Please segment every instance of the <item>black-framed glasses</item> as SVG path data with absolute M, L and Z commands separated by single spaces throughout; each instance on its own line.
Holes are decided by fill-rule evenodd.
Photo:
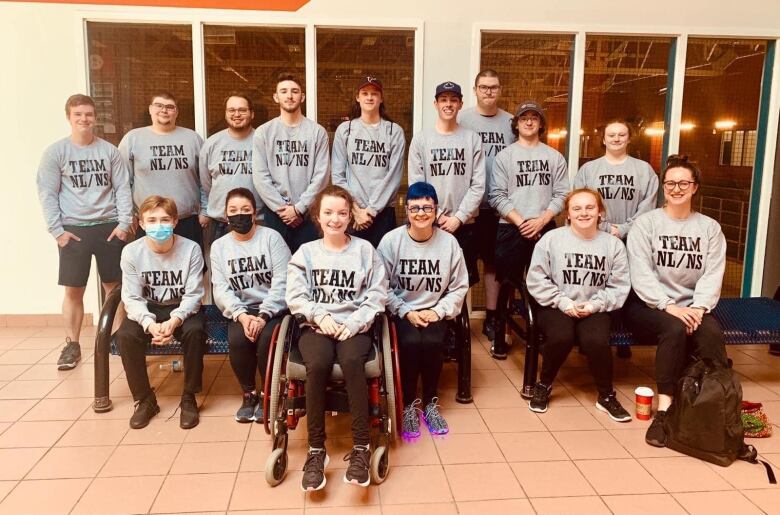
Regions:
M 171 111 L 175 111 L 177 107 L 175 104 L 171 104 L 153 103 L 152 105 L 156 110 L 160 111 L 164 110 Z
M 672 181 L 670 180 L 663 183 L 664 188 L 669 191 L 673 191 L 675 188 L 679 188 L 680 191 L 684 191 L 688 190 L 691 185 L 694 184 L 694 181 L 685 181 L 687 180 L 679 181 Z
M 421 211 L 427 214 L 433 213 L 435 208 L 433 205 L 428 205 L 420 206 L 414 205 L 416 206 L 407 206 L 407 211 L 413 214 L 417 214 Z
M 489 93 L 487 92 L 495 93 L 501 90 L 501 86 L 499 85 L 488 86 L 486 85 L 478 85 L 477 88 L 481 93 Z

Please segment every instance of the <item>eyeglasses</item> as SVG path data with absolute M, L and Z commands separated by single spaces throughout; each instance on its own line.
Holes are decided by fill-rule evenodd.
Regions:
M 495 93 L 501 90 L 501 86 L 499 85 L 488 86 L 486 85 L 480 85 L 476 88 L 482 93 L 489 93 L 487 92 Z
M 161 111 L 165 110 L 170 111 L 174 111 L 178 108 L 175 104 L 171 104 L 153 103 L 152 105 L 156 110 Z
M 227 108 L 226 111 L 227 114 L 232 115 L 237 113 L 243 115 L 250 113 L 248 108 Z
M 677 187 L 681 191 L 686 191 L 691 185 L 695 183 L 694 181 L 670 181 L 672 180 L 663 182 L 664 188 L 669 191 L 673 191 Z
M 419 206 L 415 205 L 416 206 L 408 206 L 407 208 L 408 212 L 413 214 L 417 214 L 421 211 L 427 214 L 430 214 L 434 212 L 434 206 L 430 205 Z

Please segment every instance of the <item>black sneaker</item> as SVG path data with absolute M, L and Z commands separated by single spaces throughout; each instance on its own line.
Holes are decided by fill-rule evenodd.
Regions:
M 199 417 L 196 397 L 193 393 L 182 393 L 180 404 L 180 427 L 183 429 L 190 429 L 196 427 L 199 423 Z
M 552 388 L 551 386 L 547 386 L 540 382 L 535 385 L 533 397 L 529 404 L 529 409 L 534 412 L 543 413 L 547 411 L 548 409 L 549 398 Z
M 59 370 L 69 370 L 75 368 L 81 357 L 81 352 L 79 342 L 73 341 L 69 338 L 66 338 L 65 343 L 57 363 Z
M 160 412 L 159 406 L 157 403 L 155 393 L 151 393 L 142 400 L 136 403 L 134 413 L 131 418 L 129 424 L 132 429 L 140 429 L 146 427 L 152 418 Z
M 259 403 L 259 400 L 256 394 L 252 392 L 244 392 L 243 395 L 242 405 L 238 410 L 235 416 L 235 420 L 240 423 L 249 423 L 255 420 L 255 413 L 256 407 Z
M 616 392 L 612 391 L 609 395 L 605 396 L 600 395 L 596 403 L 596 408 L 608 414 L 612 420 L 619 422 L 627 422 L 633 419 L 631 416 L 621 405 L 616 396 Z
M 350 461 L 344 477 L 344 482 L 364 487 L 368 486 L 370 482 L 369 467 L 371 454 L 368 446 L 357 445 L 344 457 L 344 461 Z
M 495 338 L 495 319 L 491 317 L 492 318 L 486 318 L 483 324 L 482 333 L 486 336 L 488 340 L 492 342 Z
M 647 431 L 645 439 L 648 444 L 655 447 L 666 447 L 666 436 L 664 424 L 666 415 L 666 411 L 657 411 L 654 418 Z
M 301 487 L 304 492 L 320 490 L 326 485 L 326 479 L 324 471 L 329 462 L 329 458 L 324 448 L 318 449 L 309 448 L 303 470 L 304 472 L 302 479 Z

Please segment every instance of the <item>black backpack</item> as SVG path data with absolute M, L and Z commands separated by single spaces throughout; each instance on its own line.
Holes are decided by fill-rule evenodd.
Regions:
M 677 451 L 724 467 L 729 465 L 738 459 L 758 464 L 756 448 L 744 443 L 744 431 L 741 419 L 742 388 L 738 376 L 732 372 L 730 359 L 727 367 L 704 359 L 698 359 L 687 368 L 676 385 L 673 403 L 668 410 L 665 420 L 666 446 Z M 770 466 L 765 462 L 761 461 L 766 468 L 770 483 L 776 484 L 774 474 Z

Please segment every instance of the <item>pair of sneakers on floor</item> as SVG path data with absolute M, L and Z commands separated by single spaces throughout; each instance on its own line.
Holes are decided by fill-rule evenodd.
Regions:
M 448 425 L 446 421 L 439 411 L 438 397 L 434 397 L 423 410 L 419 409 L 423 402 L 418 398 L 403 410 L 402 421 L 402 435 L 406 438 L 415 438 L 420 436 L 420 418 L 422 418 L 432 435 L 440 435 L 448 433 Z
M 618 422 L 627 422 L 633 419 L 631 416 L 623 407 L 617 398 L 616 392 L 614 390 L 607 395 L 599 394 L 596 404 L 596 408 L 608 414 L 611 419 Z M 548 410 L 549 400 L 553 386 L 548 386 L 541 382 L 537 382 L 534 388 L 533 396 L 529 404 L 529 409 L 534 412 L 539 413 L 543 413 Z
M 309 448 L 304 466 L 301 487 L 304 492 L 321 490 L 326 484 L 325 469 L 330 460 L 325 448 L 310 448 Z M 344 460 L 349 462 L 343 479 L 345 483 L 366 487 L 370 484 L 370 476 L 369 471 L 371 455 L 368 445 L 355 445 L 349 453 L 344 456 Z
M 253 422 L 262 423 L 264 422 L 263 413 L 263 407 L 262 398 L 255 392 L 243 392 L 242 404 L 236 413 L 235 420 L 240 423 L 248 423 Z

